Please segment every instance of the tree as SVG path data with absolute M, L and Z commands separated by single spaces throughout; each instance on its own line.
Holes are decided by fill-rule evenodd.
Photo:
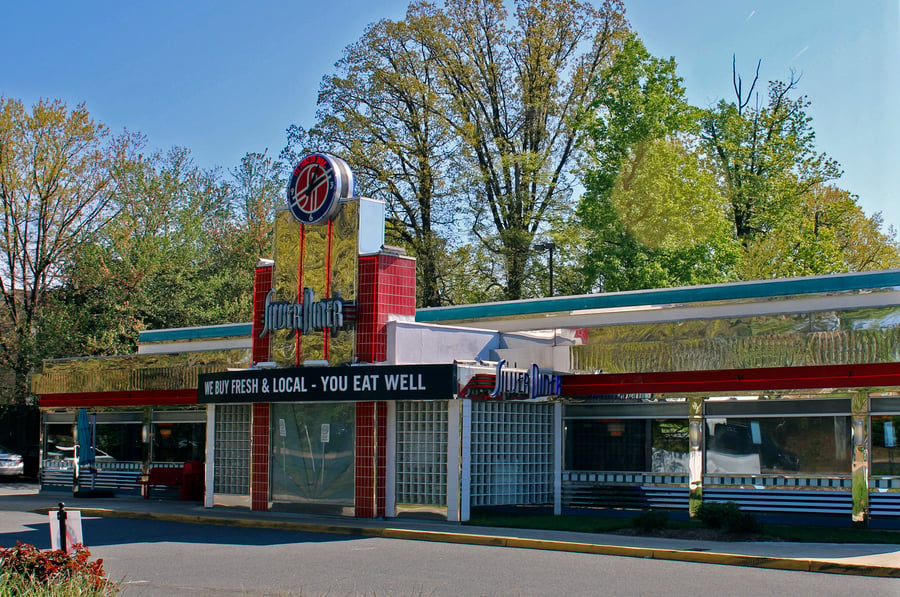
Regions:
M 819 185 L 799 198 L 795 206 L 764 235 L 757 236 L 747 244 L 745 274 L 748 279 L 759 279 L 887 269 L 900 267 L 900 249 L 893 228 L 883 233 L 881 215 L 866 216 L 853 195 L 834 186 Z
M 815 134 L 805 109 L 811 104 L 805 96 L 791 97 L 800 79 L 793 72 L 788 82 L 774 81 L 769 83 L 767 102 L 763 106 L 754 92 L 758 79 L 759 65 L 747 94 L 733 64 L 732 74 L 735 100 L 731 103 L 722 100 L 703 117 L 702 137 L 710 154 L 716 159 L 725 194 L 730 204 L 735 233 L 738 239 L 747 246 L 757 236 L 768 232 L 784 217 L 788 215 L 803 195 L 815 187 L 841 175 L 839 165 L 823 153 L 817 153 L 814 146 Z
M 179 147 L 140 160 L 121 184 L 118 213 L 90 243 L 83 244 L 65 269 L 65 281 L 51 292 L 37 336 L 46 357 L 129 353 L 135 351 L 139 330 L 229 323 L 249 320 L 252 301 L 253 268 L 261 255 L 268 255 L 272 212 L 282 189 L 274 162 L 263 154 L 247 154 L 233 173 L 234 185 L 227 184 L 217 171 L 203 171 L 194 165 L 189 152 Z
M 0 368 L 11 370 L 11 379 L 0 391 L 6 400 L 23 403 L 29 395 L 28 374 L 37 361 L 34 329 L 47 294 L 60 280 L 60 274 L 76 252 L 96 234 L 116 213 L 116 197 L 120 190 L 120 182 L 142 140 L 133 134 L 111 135 L 106 127 L 92 120 L 83 104 L 71 110 L 61 101 L 41 101 L 28 111 L 20 101 L 0 97 L 0 292 L 3 301 L 0 316 Z
M 570 209 L 571 169 L 576 148 L 574 118 L 579 107 L 594 95 L 592 83 L 619 47 L 626 27 L 621 3 L 610 0 L 597 7 L 576 1 L 520 0 L 512 20 L 500 0 L 449 0 L 440 8 L 425 2 L 410 5 L 404 22 L 383 21 L 372 26 L 338 65 L 339 74 L 325 79 L 319 98 L 318 124 L 309 131 L 292 127 L 292 145 L 336 147 L 360 173 L 361 191 L 386 199 L 391 217 L 388 230 L 420 260 L 421 305 L 446 303 L 450 296 L 470 296 L 470 292 L 443 292 L 448 279 L 442 279 L 441 262 L 461 248 L 453 239 L 467 224 L 493 264 L 489 269 L 493 279 L 485 288 L 503 287 L 502 299 L 522 298 L 533 238 L 547 226 L 555 210 Z M 471 255 L 470 263 L 483 263 L 484 258 Z
M 506 299 L 521 299 L 533 242 L 554 210 L 565 207 L 571 193 L 570 173 L 576 148 L 574 119 L 578 109 L 594 99 L 597 89 L 595 82 L 620 48 L 627 28 L 621 3 L 609 0 L 596 6 L 575 1 L 525 0 L 516 3 L 515 18 L 510 21 L 501 0 L 449 0 L 443 12 L 428 12 L 425 6 L 418 8 L 425 14 L 432 14 L 439 29 L 430 37 L 451 111 L 453 129 L 462 141 L 466 158 L 472 163 L 471 174 L 465 177 L 473 212 L 473 231 L 484 247 L 504 264 L 502 282 Z
M 231 186 L 231 206 L 229 211 L 231 216 L 230 233 L 243 240 L 246 245 L 242 248 L 248 255 L 260 257 L 269 257 L 272 253 L 273 230 L 272 226 L 276 208 L 283 204 L 284 187 L 286 183 L 283 178 L 281 164 L 265 153 L 251 152 L 245 155 L 238 166 L 230 171 L 233 182 Z
M 459 142 L 450 136 L 439 91 L 437 68 L 427 46 L 428 20 L 412 13 L 404 22 L 383 20 L 370 26 L 359 41 L 348 48 L 337 66 L 338 73 L 324 78 L 319 96 L 319 123 L 309 134 L 315 140 L 305 140 L 303 131 L 294 126 L 290 132 L 294 144 L 320 145 L 342 156 L 354 169 L 360 194 L 385 200 L 388 214 L 388 243 L 403 245 L 417 259 L 418 305 L 437 306 L 448 301 L 442 290 L 440 262 L 445 254 L 455 212 L 449 206 L 449 178 Z
M 718 191 L 713 173 L 704 166 L 701 157 L 675 138 L 639 143 L 622 163 L 620 173 L 607 197 L 600 196 L 590 183 L 581 205 L 582 224 L 586 229 L 587 251 L 584 261 L 584 273 L 592 288 L 609 291 L 714 283 L 736 278 L 742 252 L 732 236 L 723 200 Z
M 581 165 L 586 192 L 579 202 L 578 211 L 586 242 L 582 269 L 586 288 L 607 291 L 719 282 L 733 277 L 739 253 L 733 244 L 714 170 L 696 146 L 699 112 L 687 103 L 674 59 L 653 58 L 638 38 L 632 35 L 598 84 L 597 95 L 581 117 L 585 155 Z

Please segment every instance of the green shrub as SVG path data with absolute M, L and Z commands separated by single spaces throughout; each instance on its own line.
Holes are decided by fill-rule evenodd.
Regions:
M 741 534 L 754 533 L 762 530 L 762 525 L 754 514 L 747 512 L 739 511 L 736 516 L 729 518 L 726 522 L 725 530 L 730 533 Z
M 761 529 L 761 525 L 754 514 L 741 511 L 740 506 L 734 502 L 703 502 L 696 512 L 696 517 L 705 527 L 713 529 L 722 529 L 730 533 L 745 533 L 756 532 Z
M 649 531 L 666 528 L 669 522 L 669 514 L 663 511 L 653 510 L 642 511 L 642 513 L 631 520 L 632 526 L 642 531 Z
M 45 594 L 58 592 L 60 586 L 65 585 L 78 591 L 70 594 L 91 595 L 113 595 L 118 592 L 119 588 L 106 577 L 102 564 L 102 558 L 90 563 L 90 553 L 84 546 L 76 545 L 73 554 L 68 554 L 63 550 L 41 550 L 30 545 L 19 542 L 12 548 L 0 548 L 0 572 L 2 572 L 2 588 L 0 593 L 14 595 L 26 595 L 36 588 Z

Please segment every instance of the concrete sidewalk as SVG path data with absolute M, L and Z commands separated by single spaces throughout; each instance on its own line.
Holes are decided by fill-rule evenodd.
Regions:
M 376 520 L 318 516 L 279 512 L 252 512 L 242 508 L 224 507 L 205 508 L 198 503 L 156 499 L 114 498 L 75 498 L 68 494 L 7 491 L 0 498 L 0 510 L 42 512 L 57 508 L 61 500 L 70 509 L 80 510 L 84 516 L 141 518 L 189 523 L 272 528 L 303 531 L 519 548 L 563 551 L 801 571 L 900 578 L 900 545 L 763 542 L 727 542 L 556 531 L 471 526 L 445 522 L 407 519 Z

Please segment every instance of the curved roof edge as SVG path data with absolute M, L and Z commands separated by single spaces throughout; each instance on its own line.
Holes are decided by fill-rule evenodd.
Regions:
M 533 299 L 417 309 L 416 322 L 434 322 L 484 319 L 581 310 L 647 306 L 664 304 L 772 298 L 801 295 L 870 290 L 900 287 L 900 269 L 889 270 L 754 281 L 695 286 Z
M 218 338 L 247 337 L 251 335 L 252 323 L 235 323 L 219 325 L 153 330 L 147 330 L 139 332 L 139 343 L 158 342 L 169 342 Z

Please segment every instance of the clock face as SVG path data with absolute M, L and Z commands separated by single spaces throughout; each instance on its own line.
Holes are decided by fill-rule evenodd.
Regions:
M 288 206 L 295 219 L 304 224 L 319 224 L 330 220 L 340 211 L 340 200 L 349 196 L 352 189 L 352 174 L 344 161 L 329 155 L 317 153 L 305 156 L 293 170 L 287 189 Z

